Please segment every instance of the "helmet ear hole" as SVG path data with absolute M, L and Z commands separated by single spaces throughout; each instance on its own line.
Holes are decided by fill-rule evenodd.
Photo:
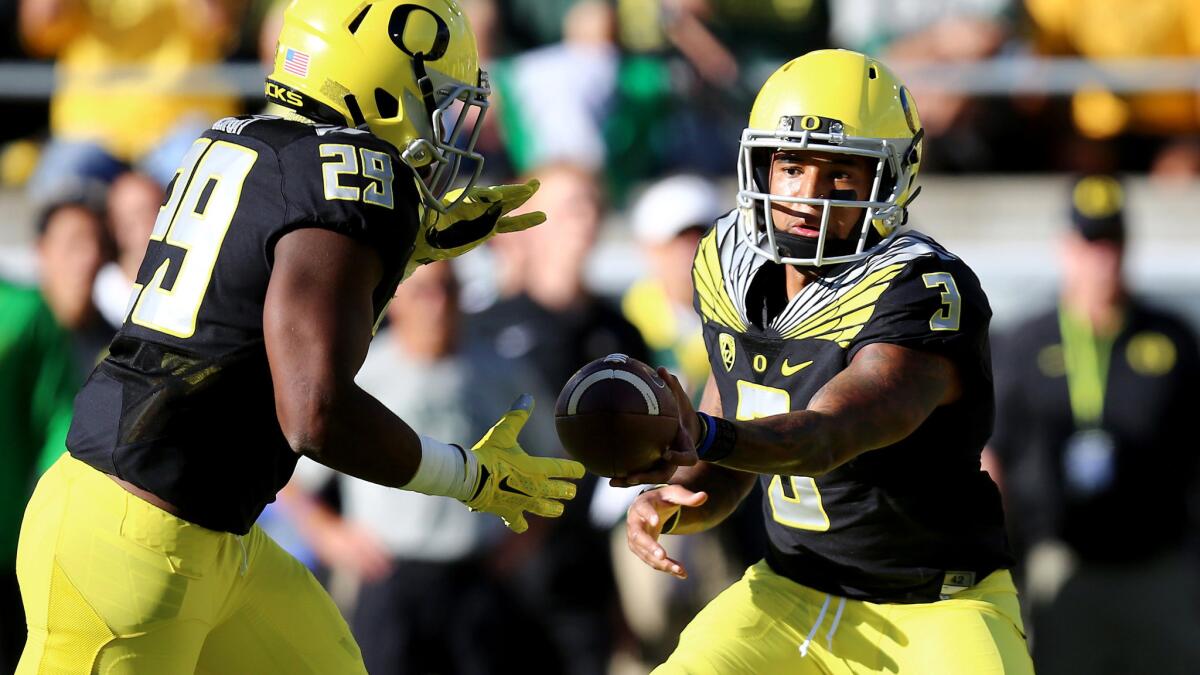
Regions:
M 352 35 L 356 33 L 362 22 L 371 8 L 371 4 L 367 4 L 360 12 L 348 25 L 347 28 Z
M 376 106 L 381 119 L 389 119 L 397 116 L 399 112 L 399 102 L 397 98 L 387 91 L 381 88 L 376 88 L 374 93 Z

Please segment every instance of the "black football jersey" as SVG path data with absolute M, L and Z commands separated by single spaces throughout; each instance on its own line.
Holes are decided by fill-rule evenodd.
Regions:
M 168 189 L 137 277 L 126 320 L 111 345 L 110 353 L 94 370 L 78 396 L 67 444 L 72 456 L 149 491 L 178 507 L 183 518 L 214 530 L 245 533 L 291 475 L 297 459 L 279 428 L 263 333 L 263 309 L 277 240 L 292 230 L 313 227 L 331 230 L 369 244 L 382 258 L 386 272 L 372 299 L 379 316 L 394 292 L 413 247 L 418 224 L 418 198 L 412 176 L 391 145 L 364 131 L 333 126 L 313 125 L 267 116 L 224 118 L 193 143 Z
M 774 570 L 804 585 L 844 597 L 881 602 L 925 602 L 938 599 L 948 573 L 964 573 L 958 581 L 1010 566 L 999 491 L 980 466 L 980 453 L 992 430 L 994 401 L 988 341 L 990 307 L 974 273 L 962 262 L 921 232 L 905 231 L 880 251 L 863 260 L 838 267 L 807 284 L 793 299 L 786 299 L 784 269 L 737 244 L 736 211 L 719 220 L 700 242 L 694 265 L 695 298 L 725 417 L 748 420 L 805 409 L 813 395 L 848 365 L 860 348 L 873 343 L 888 343 L 944 355 L 955 363 L 963 383 L 963 395 L 955 403 L 938 408 L 909 438 L 863 454 L 821 477 L 768 475 L 761 477 L 768 542 L 767 560 Z

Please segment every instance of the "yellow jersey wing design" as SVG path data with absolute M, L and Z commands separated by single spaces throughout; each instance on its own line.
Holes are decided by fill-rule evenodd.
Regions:
M 891 264 L 868 275 L 856 283 L 845 292 L 837 295 L 817 311 L 800 319 L 795 326 L 783 333 L 786 339 L 822 339 L 836 342 L 845 348 L 873 315 L 876 302 L 893 278 L 903 270 L 907 263 L 901 262 Z
M 911 230 L 897 237 L 883 250 L 861 261 L 837 268 L 830 274 L 806 285 L 771 323 L 770 328 L 786 339 L 813 339 L 828 340 L 846 348 L 870 320 L 881 295 L 913 259 L 930 255 L 941 255 L 941 249 L 925 235 Z M 737 243 L 737 220 L 735 211 L 718 220 L 700 242 L 693 267 L 693 276 L 698 300 L 697 305 L 702 317 L 737 332 L 745 332 L 748 324 L 745 300 L 752 278 L 765 261 Z
M 693 280 L 698 300 L 698 308 L 704 321 L 712 321 L 738 332 L 746 331 L 746 322 L 742 302 L 734 299 L 740 297 L 731 282 L 733 278 L 726 275 L 724 271 L 735 254 L 739 253 L 736 243 L 736 210 L 718 220 L 713 228 L 701 239 L 693 264 Z
M 940 255 L 939 248 L 924 235 L 914 231 L 908 231 L 894 239 L 885 249 L 857 263 L 852 263 L 806 285 L 771 324 L 785 339 L 817 339 L 835 342 L 845 349 L 873 317 L 879 297 L 889 288 L 891 283 L 914 259 L 931 255 Z

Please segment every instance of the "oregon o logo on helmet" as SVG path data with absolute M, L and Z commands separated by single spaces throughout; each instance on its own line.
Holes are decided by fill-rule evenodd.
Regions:
M 418 5 L 406 4 L 395 7 L 389 21 L 389 35 L 393 43 L 408 56 L 434 62 L 444 56 L 449 47 L 450 39 L 450 33 L 449 26 L 443 18 L 428 8 Z M 432 44 L 425 50 L 413 50 L 406 44 L 404 33 L 413 14 L 416 10 L 427 14 L 435 21 L 437 28 Z
M 898 94 L 899 100 L 909 131 L 915 134 L 917 130 L 916 124 L 913 116 L 913 112 L 910 106 L 909 96 L 906 87 L 900 86 Z
M 800 125 L 802 130 L 811 131 L 815 131 L 821 127 L 821 121 L 819 117 L 812 115 L 806 115 L 800 118 Z

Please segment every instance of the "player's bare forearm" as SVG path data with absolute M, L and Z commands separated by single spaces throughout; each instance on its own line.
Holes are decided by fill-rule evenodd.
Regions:
M 693 492 L 706 492 L 709 498 L 700 506 L 681 508 L 679 519 L 670 534 L 689 534 L 707 530 L 718 525 L 732 514 L 749 493 L 756 479 L 757 475 L 705 462 L 701 462 L 693 466 L 680 468 L 670 482 L 684 487 Z
M 315 424 L 308 427 L 311 431 L 297 436 L 292 444 L 293 449 L 333 469 L 377 484 L 399 488 L 407 485 L 414 475 L 421 458 L 421 444 L 417 433 L 376 399 L 351 383 L 342 392 L 330 395 L 326 406 L 313 418 L 322 420 L 319 426 Z
M 754 474 L 747 473 L 705 462 L 700 462 L 695 465 L 679 467 L 669 482 L 683 486 L 694 492 L 706 492 L 710 497 L 698 507 L 682 508 L 679 521 L 672 530 L 673 535 L 699 532 L 714 527 L 725 520 L 737 507 L 750 491 L 756 478 Z M 699 409 L 716 417 L 722 416 L 722 407 L 715 379 L 710 375 L 705 387 Z
M 366 356 L 375 317 L 371 297 L 382 276 L 382 264 L 373 250 L 347 237 L 326 230 L 310 228 L 293 231 L 280 239 L 275 248 L 275 260 L 264 309 L 264 337 L 274 385 L 277 416 L 292 449 L 339 471 L 379 484 L 396 487 L 407 484 L 416 470 L 421 456 L 419 436 L 406 424 L 355 384 L 354 377 Z
M 721 466 L 755 473 L 817 476 L 828 472 L 859 454 L 898 442 L 916 430 L 938 406 L 951 402 L 958 397 L 960 385 L 954 364 L 945 357 L 889 344 L 871 344 L 859 351 L 850 365 L 816 393 L 805 410 L 748 421 L 737 422 L 737 440 L 733 453 L 720 461 Z

